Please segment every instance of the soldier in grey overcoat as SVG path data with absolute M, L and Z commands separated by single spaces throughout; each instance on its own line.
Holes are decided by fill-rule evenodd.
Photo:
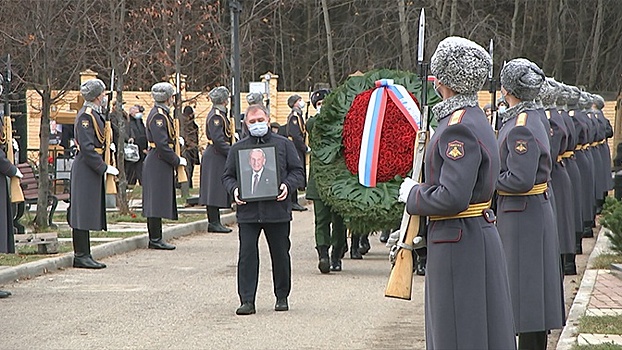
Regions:
M 0 117 L 0 253 L 15 253 L 13 230 L 13 216 L 9 190 L 9 179 L 13 177 L 23 178 L 23 174 L 7 157 L 7 147 L 14 147 L 7 143 L 7 135 L 4 134 L 4 118 Z M 12 294 L 7 291 L 0 290 L 0 298 L 6 298 Z M 2 94 L 3 86 L 3 78 L 0 74 L 0 95 Z
M 229 96 L 229 91 L 226 87 L 222 86 L 213 89 L 208 93 L 213 106 L 206 119 L 206 125 L 205 129 L 208 145 L 202 156 L 201 165 L 200 190 L 199 204 L 206 205 L 207 209 L 208 225 L 208 232 L 224 233 L 228 233 L 232 231 L 231 229 L 222 225 L 220 219 L 220 208 L 230 208 L 232 200 L 231 196 L 227 192 L 222 183 L 222 176 L 224 172 L 226 160 L 231 146 L 234 141 L 234 137 L 230 121 L 227 115 L 227 103 Z
M 609 120 L 604 115 L 602 111 L 605 105 L 604 99 L 598 94 L 593 94 L 594 112 L 597 119 L 601 126 L 602 132 L 598 148 L 601 154 L 602 162 L 602 168 L 601 172 L 605 182 L 603 197 L 603 202 L 608 193 L 609 190 L 613 189 L 613 182 L 611 174 L 611 157 L 610 148 L 607 139 L 613 137 L 613 129 Z M 602 208 L 602 203 L 599 204 Z
M 552 134 L 550 138 L 550 152 L 553 166 L 552 167 L 550 184 L 554 193 L 557 224 L 557 229 L 559 237 L 561 259 L 564 261 L 566 254 L 574 254 L 576 243 L 574 222 L 574 192 L 568 189 L 573 189 L 570 177 L 565 167 L 563 156 L 568 147 L 568 131 L 562 116 L 558 111 L 556 105 L 556 101 L 562 86 L 552 78 L 547 78 L 541 87 L 539 96 L 544 107 L 546 116 L 549 120 Z M 570 261 L 574 264 L 574 260 Z
M 571 181 L 573 201 L 572 202 L 573 210 L 572 214 L 575 240 L 575 249 L 573 253 L 565 254 L 564 259 L 564 275 L 576 275 L 576 271 L 575 254 L 582 254 L 582 232 L 583 228 L 582 213 L 582 208 L 583 202 L 581 199 L 581 177 L 574 153 L 578 140 L 578 136 L 572 118 L 568 115 L 567 105 L 570 94 L 570 90 L 568 86 L 564 84 L 560 84 L 561 88 L 556 101 L 558 111 L 564 121 L 568 135 L 566 152 L 562 155 L 562 159 Z
M 162 237 L 162 218 L 174 220 L 178 219 L 175 184 L 175 171 L 180 165 L 187 166 L 187 160 L 175 153 L 175 144 L 179 137 L 174 127 L 174 120 L 170 113 L 170 107 L 175 90 L 172 85 L 166 82 L 162 82 L 152 85 L 151 94 L 155 103 L 146 120 L 146 132 L 149 150 L 143 166 L 143 192 L 142 196 L 143 206 L 142 215 L 147 218 L 147 223 L 149 235 L 149 243 L 148 247 L 152 249 L 173 250 L 175 246 L 165 242 Z
M 68 219 L 69 224 L 72 228 L 74 254 L 73 267 L 97 269 L 106 268 L 105 264 L 96 261 L 91 257 L 89 230 L 106 230 L 105 187 L 105 174 L 118 175 L 119 171 L 114 167 L 104 162 L 105 139 L 105 119 L 101 110 L 106 98 L 104 83 L 98 79 L 92 79 L 83 83 L 80 88 L 80 92 L 85 101 L 83 106 L 78 113 L 74 126 L 75 141 L 79 150 L 76 156 L 71 169 L 71 200 Z
M 587 149 L 590 143 L 590 135 L 591 131 L 587 116 L 580 108 L 579 103 L 581 92 L 576 86 L 570 86 L 570 96 L 568 104 L 569 114 L 573 121 L 577 135 L 577 145 L 574 152 L 580 172 L 581 178 L 581 186 L 577 189 L 581 191 L 582 209 L 582 230 L 581 238 L 591 232 L 593 219 L 595 211 L 594 180 L 593 158 Z M 577 236 L 577 240 L 581 239 Z
M 306 143 L 306 126 L 302 110 L 306 104 L 300 95 L 291 95 L 287 101 L 288 105 L 291 109 L 290 113 L 287 118 L 286 130 L 288 139 L 289 139 L 293 142 L 306 173 L 306 155 L 309 150 L 309 148 Z M 291 191 L 292 210 L 297 211 L 305 211 L 308 209 L 298 203 L 297 188 Z M 299 189 L 304 190 L 306 187 L 306 174 L 304 182 Z
M 515 349 L 516 345 L 506 262 L 500 238 L 494 223 L 495 218 L 490 206 L 499 169 L 499 155 L 494 133 L 483 111 L 478 107 L 477 92 L 482 86 L 492 63 L 491 57 L 481 46 L 469 40 L 458 37 L 449 37 L 440 42 L 431 60 L 431 73 L 436 76 L 435 88 L 443 96 L 443 101 L 434 107 L 434 114 L 438 120 L 438 126 L 427 147 L 425 158 L 425 183 L 418 184 L 408 177 L 401 186 L 399 200 L 405 202 L 409 214 L 431 217 L 427 236 L 427 266 L 425 282 L 426 349 Z
M 548 186 L 552 165 L 548 133 L 541 122 L 534 101 L 545 78 L 544 74 L 538 66 L 525 59 L 515 59 L 508 62 L 501 71 L 501 91 L 510 108 L 501 115 L 503 125 L 498 134 L 501 168 L 497 183 L 498 198 L 497 225 L 507 258 L 514 319 L 519 335 L 519 349 L 546 349 L 547 331 L 562 328 L 565 321 L 559 241 L 553 209 L 548 196 Z
M 589 146 L 587 150 L 593 161 L 594 186 L 593 190 L 594 202 L 591 219 L 591 225 L 590 229 L 585 231 L 584 236 L 586 238 L 594 237 L 592 228 L 595 228 L 595 219 L 598 209 L 599 203 L 602 203 L 604 199 L 603 192 L 606 185 L 601 173 L 602 165 L 602 159 L 601 154 L 597 148 L 600 132 L 600 125 L 592 109 L 593 104 L 592 95 L 582 90 L 579 102 L 580 107 L 587 118 L 586 120 L 590 131 L 589 136 Z

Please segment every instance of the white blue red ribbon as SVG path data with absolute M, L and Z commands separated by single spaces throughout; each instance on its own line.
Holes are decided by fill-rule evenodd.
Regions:
M 361 143 L 361 148 L 359 156 L 358 172 L 360 184 L 367 187 L 375 187 L 377 183 L 378 158 L 379 154 L 382 127 L 384 120 L 386 109 L 386 105 L 389 98 L 393 101 L 407 119 L 415 131 L 418 131 L 421 124 L 421 114 L 419 108 L 410 94 L 403 86 L 395 84 L 392 79 L 382 79 L 375 82 L 376 88 L 372 94 L 368 105 L 363 133 Z

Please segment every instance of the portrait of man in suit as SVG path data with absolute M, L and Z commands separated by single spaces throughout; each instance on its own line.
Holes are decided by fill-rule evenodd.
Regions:
M 240 150 L 239 162 L 241 167 L 240 176 L 240 198 L 248 201 L 272 198 L 276 198 L 279 192 L 279 183 L 276 170 L 273 164 L 276 164 L 274 147 L 269 146 L 267 147 L 260 147 L 249 149 Z M 241 163 L 248 162 L 245 164 Z

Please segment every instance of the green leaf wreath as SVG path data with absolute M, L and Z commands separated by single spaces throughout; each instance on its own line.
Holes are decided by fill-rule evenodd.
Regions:
M 357 233 L 365 233 L 395 228 L 399 225 L 404 208 L 404 204 L 397 201 L 398 192 L 402 179 L 399 175 L 387 182 L 379 182 L 375 188 L 368 188 L 359 184 L 357 175 L 352 174 L 347 168 L 344 160 L 342 134 L 345 117 L 354 99 L 359 93 L 375 87 L 375 82 L 380 79 L 393 79 L 395 83 L 403 86 L 419 99 L 422 83 L 418 75 L 403 71 L 382 69 L 369 72 L 362 76 L 351 76 L 340 86 L 331 92 L 324 101 L 321 112 L 316 118 L 310 142 L 312 151 L 311 162 L 315 172 L 315 178 L 320 198 L 344 218 L 350 230 Z M 428 83 L 428 102 L 430 106 L 441 101 L 434 92 L 432 83 Z

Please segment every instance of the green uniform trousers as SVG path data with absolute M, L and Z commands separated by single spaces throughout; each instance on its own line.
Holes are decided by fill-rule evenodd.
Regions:
M 327 205 L 320 200 L 313 200 L 314 204 L 315 226 L 315 232 L 316 246 L 333 246 L 333 250 L 340 251 L 345 246 L 346 238 L 346 228 L 342 217 L 335 212 Z

